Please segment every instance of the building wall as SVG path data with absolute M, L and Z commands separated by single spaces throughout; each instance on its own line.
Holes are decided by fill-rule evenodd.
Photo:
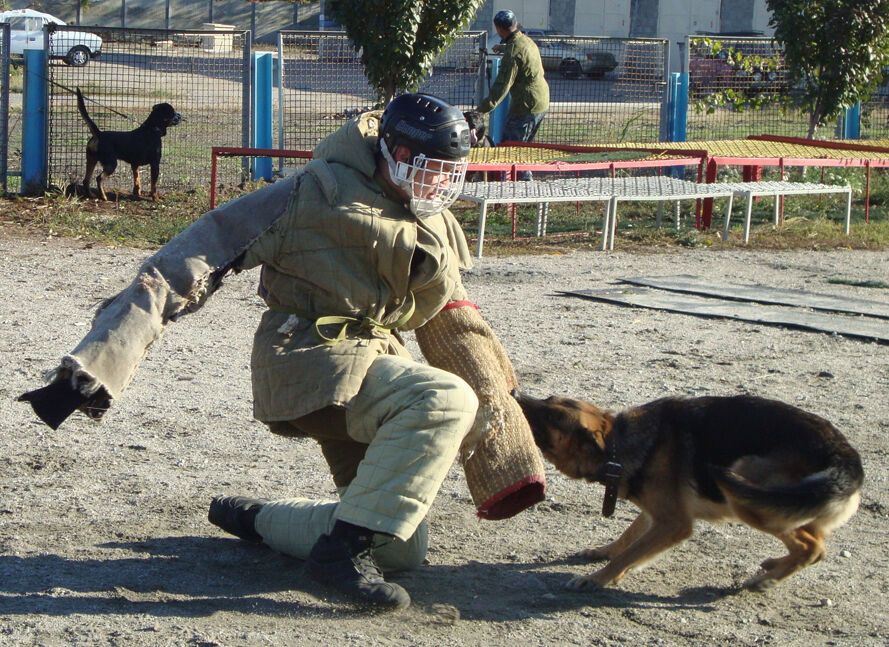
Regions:
M 630 29 L 630 0 L 577 0 L 574 17 L 574 34 L 616 37 L 628 37 Z
M 659 0 L 632 0 L 630 8 L 630 25 L 629 36 L 641 38 L 646 37 L 657 37 L 658 28 L 659 6 Z
M 759 32 L 767 36 L 772 34 L 765 0 L 487 0 L 477 13 L 471 28 L 486 30 L 493 34 L 492 17 L 498 10 L 513 9 L 522 25 L 529 28 L 554 30 L 565 34 L 623 37 L 653 37 L 670 39 L 674 43 L 671 55 L 678 67 L 679 60 L 677 42 L 683 42 L 690 33 Z

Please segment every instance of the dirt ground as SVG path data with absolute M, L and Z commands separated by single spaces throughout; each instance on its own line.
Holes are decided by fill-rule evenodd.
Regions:
M 783 552 L 777 540 L 742 526 L 700 524 L 693 538 L 615 588 L 578 594 L 562 589 L 571 576 L 591 570 L 572 554 L 615 537 L 635 515 L 631 505 L 621 501 L 613 519 L 600 517 L 602 487 L 569 481 L 548 467 L 548 500 L 509 521 L 483 522 L 476 519 L 460 466 L 453 467 L 431 511 L 430 565 L 396 578 L 413 595 L 413 607 L 401 614 L 367 615 L 351 611 L 308 580 L 299 561 L 229 538 L 205 521 L 208 501 L 216 494 L 331 496 L 335 490 L 313 441 L 284 440 L 252 420 L 248 364 L 252 334 L 261 312 L 254 271 L 231 278 L 205 308 L 172 325 L 149 353 L 127 392 L 100 424 L 77 415 L 55 433 L 40 424 L 16 396 L 41 384 L 41 376 L 83 336 L 97 302 L 127 285 L 145 252 L 92 246 L 76 241 L 19 238 L 0 229 L 0 597 L 0 645 L 511 645 L 888 645 L 889 627 L 886 536 L 889 529 L 889 347 L 830 335 L 594 303 L 558 295 L 555 291 L 604 287 L 619 277 L 687 273 L 740 284 L 756 283 L 889 301 L 889 291 L 828 282 L 889 278 L 889 252 L 781 252 L 684 250 L 658 254 L 579 252 L 561 255 L 484 258 L 464 280 L 510 352 L 527 392 L 578 395 L 615 409 L 671 394 L 703 395 L 748 392 L 783 399 L 831 419 L 861 452 L 867 474 L 861 509 L 830 541 L 827 559 L 765 594 L 742 592 L 739 585 L 763 559 Z

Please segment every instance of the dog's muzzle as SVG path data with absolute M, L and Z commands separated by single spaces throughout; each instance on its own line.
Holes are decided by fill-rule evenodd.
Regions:
M 169 125 L 172 126 L 178 125 L 182 120 L 182 117 L 180 113 L 176 112 L 173 117 L 170 121 Z

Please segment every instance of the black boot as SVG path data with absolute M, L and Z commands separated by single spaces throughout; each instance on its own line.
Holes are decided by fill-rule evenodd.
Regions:
M 370 530 L 341 521 L 337 521 L 330 535 L 322 535 L 313 547 L 306 562 L 306 571 L 314 580 L 331 587 L 348 597 L 352 601 L 360 605 L 385 609 L 402 609 L 410 606 L 410 597 L 406 590 L 396 584 L 386 582 L 372 555 L 374 533 Z
M 255 531 L 255 519 L 264 504 L 269 501 L 262 499 L 253 499 L 245 497 L 232 496 L 228 497 L 218 496 L 212 499 L 209 510 L 208 519 L 211 523 L 225 531 L 246 541 L 258 543 L 262 542 L 262 537 Z

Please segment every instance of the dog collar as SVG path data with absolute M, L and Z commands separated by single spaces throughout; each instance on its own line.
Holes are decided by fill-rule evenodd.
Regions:
M 623 466 L 617 461 L 616 450 L 616 439 L 612 438 L 611 445 L 609 449 L 609 459 L 605 464 L 603 471 L 603 478 L 605 486 L 605 490 L 602 507 L 602 515 L 605 517 L 611 517 L 615 510 L 619 486 L 623 472 Z

